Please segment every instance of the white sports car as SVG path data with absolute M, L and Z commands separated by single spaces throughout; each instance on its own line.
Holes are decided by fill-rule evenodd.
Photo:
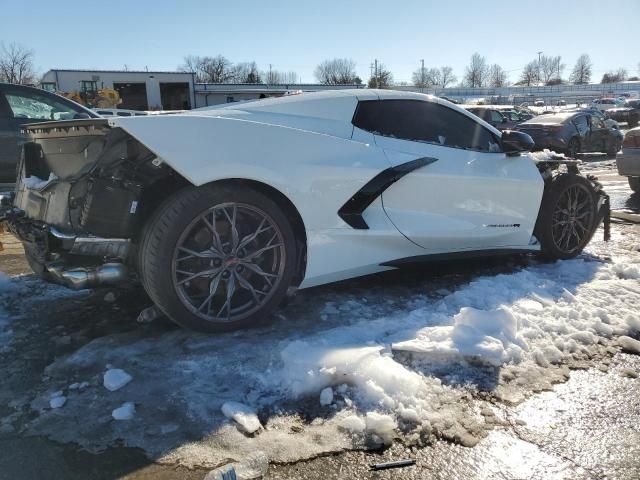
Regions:
M 43 123 L 27 127 L 32 140 L 25 145 L 15 195 L 1 218 L 22 241 L 32 268 L 43 277 L 76 288 L 118 283 L 136 275 L 157 307 L 180 325 L 207 332 L 252 325 L 272 311 L 289 291 L 399 267 L 406 262 L 538 251 L 550 258 L 570 258 L 581 252 L 608 211 L 608 199 L 594 178 L 579 176 L 575 162 L 542 154 L 525 153 L 534 145 L 530 137 L 520 132 L 500 132 L 472 114 L 443 99 L 415 93 L 365 89 L 312 93 L 199 110 L 171 116 L 122 117 Z

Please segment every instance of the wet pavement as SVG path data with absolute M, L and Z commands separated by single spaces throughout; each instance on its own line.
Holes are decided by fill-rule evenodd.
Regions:
M 593 361 L 586 369 L 571 371 L 570 379 L 515 405 L 480 394 L 477 403 L 484 420 L 493 427 L 476 447 L 470 448 L 442 440 L 418 447 L 409 447 L 398 441 L 384 451 L 348 452 L 321 457 L 293 464 L 271 464 L 267 478 L 279 479 L 407 478 L 424 479 L 633 479 L 640 478 L 640 379 L 633 377 L 640 372 L 640 357 L 620 353 Z M 0 479 L 203 479 L 208 470 L 156 464 L 140 449 L 115 446 L 98 453 L 89 453 L 73 443 L 57 443 L 41 436 L 27 436 L 20 427 L 33 419 L 25 398 L 42 382 L 44 369 L 55 360 L 102 336 L 133 331 L 142 328 L 132 320 L 147 301 L 139 290 L 118 292 L 119 302 L 110 308 L 104 308 L 103 293 L 68 299 L 50 306 L 51 310 L 25 319 L 15 331 L 17 349 L 8 357 L 0 354 L 0 368 L 9 373 L 0 383 L 0 419 L 12 418 L 0 430 Z M 591 159 L 585 169 L 601 178 L 611 196 L 613 208 L 640 213 L 640 195 L 631 195 L 625 178 L 618 177 L 613 160 Z M 19 247 L 11 237 L 2 235 L 5 250 L 0 256 L 3 271 L 12 275 L 29 272 Z M 459 273 L 460 265 L 442 268 L 442 275 L 459 274 L 459 281 L 503 267 L 490 262 L 469 265 Z M 382 472 L 369 472 L 369 464 L 404 458 L 416 458 L 416 466 Z M 143 327 L 149 336 L 175 329 L 172 325 L 163 321 Z M 377 285 L 380 279 L 359 279 L 350 284 L 360 288 Z M 327 294 L 343 286 L 330 287 L 322 291 Z

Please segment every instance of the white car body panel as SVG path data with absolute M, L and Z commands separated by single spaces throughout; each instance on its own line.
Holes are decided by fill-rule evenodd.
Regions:
M 300 288 L 322 284 L 392 268 L 386 264 L 403 258 L 468 250 L 517 249 L 537 250 L 538 246 L 530 240 L 542 196 L 543 180 L 529 156 L 506 157 L 503 153 L 483 153 L 423 143 L 381 137 L 354 127 L 351 122 L 359 100 L 409 99 L 435 102 L 456 110 L 500 136 L 498 131 L 466 111 L 444 100 L 416 93 L 372 90 L 349 90 L 314 93 L 198 110 L 178 115 L 129 118 L 115 117 L 108 120 L 110 125 L 124 129 L 195 186 L 226 179 L 244 179 L 262 183 L 283 193 L 301 214 L 307 237 L 307 259 L 305 276 Z M 387 189 L 365 209 L 362 215 L 369 229 L 355 229 L 337 214 L 353 195 L 378 174 L 399 164 L 426 156 L 438 157 L 438 161 L 408 174 Z

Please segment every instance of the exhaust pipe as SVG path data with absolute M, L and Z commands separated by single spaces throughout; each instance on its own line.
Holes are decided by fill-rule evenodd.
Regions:
M 52 265 L 47 268 L 48 272 L 53 276 L 56 281 L 72 289 L 77 290 L 95 287 L 102 285 L 114 285 L 119 283 L 126 279 L 127 275 L 127 270 L 126 266 L 120 263 L 109 263 L 93 268 L 78 268 L 65 271 L 61 265 Z

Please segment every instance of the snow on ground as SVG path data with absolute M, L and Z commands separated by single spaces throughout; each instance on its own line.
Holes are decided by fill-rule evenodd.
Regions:
M 427 278 L 414 286 L 387 286 L 300 292 L 296 303 L 278 313 L 281 318 L 269 327 L 207 337 L 175 328 L 152 337 L 146 329 L 100 337 L 46 367 L 42 394 L 30 403 L 37 414 L 27 426 L 28 433 L 45 434 L 58 441 L 78 443 L 92 452 L 118 442 L 144 449 L 153 459 L 190 465 L 214 466 L 261 450 L 273 461 L 287 462 L 344 449 L 387 444 L 398 438 L 409 443 L 421 443 L 434 435 L 472 446 L 491 428 L 479 409 L 476 392 L 487 391 L 500 399 L 515 401 L 568 377 L 568 364 L 586 362 L 606 349 L 635 349 L 632 339 L 640 334 L 637 312 L 640 308 L 640 262 L 638 237 L 614 228 L 612 242 L 607 245 L 595 238 L 587 253 L 576 259 L 549 264 L 533 261 L 510 272 L 475 277 L 468 283 L 452 282 L 443 290 Z M 102 387 L 106 365 L 117 365 L 136 379 L 121 390 L 110 391 Z M 62 389 L 66 399 L 65 408 L 49 409 L 50 392 Z M 127 422 L 112 422 L 124 405 L 135 405 L 135 415 Z M 87 388 L 70 388 L 86 381 Z

